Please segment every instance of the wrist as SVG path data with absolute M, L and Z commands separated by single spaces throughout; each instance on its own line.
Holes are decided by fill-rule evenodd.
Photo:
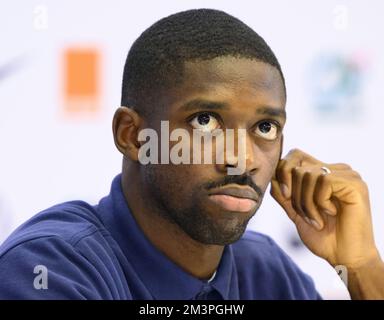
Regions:
M 383 266 L 383 262 L 377 250 L 370 255 L 363 259 L 361 259 L 352 263 L 346 263 L 345 266 L 351 274 L 359 274 L 368 272 L 373 268 L 379 268 Z
M 357 264 L 343 266 L 345 269 L 339 275 L 347 287 L 352 299 L 384 299 L 384 282 L 383 284 L 384 276 L 384 262 L 378 257 L 369 259 Z
M 328 263 L 334 268 L 336 269 L 338 266 L 342 266 L 346 268 L 350 271 L 359 272 L 373 265 L 378 265 L 383 262 L 378 251 L 376 247 L 370 250 L 366 250 L 365 253 L 364 257 L 358 258 L 359 259 L 354 258 L 353 261 L 347 261 L 344 259 L 340 259 L 335 257 L 332 259 L 327 259 Z M 352 259 L 347 259 L 350 260 Z

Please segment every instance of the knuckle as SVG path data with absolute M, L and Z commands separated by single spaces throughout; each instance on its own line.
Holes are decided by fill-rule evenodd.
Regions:
M 295 148 L 291 149 L 292 150 L 288 153 L 292 154 L 301 153 L 301 150 L 297 148 Z
M 296 174 L 297 175 L 303 171 L 303 170 L 300 166 L 296 166 L 292 168 L 292 173 Z
M 351 166 L 345 163 L 340 164 L 343 165 L 341 166 L 347 170 L 351 170 L 353 168 Z
M 362 179 L 361 175 L 356 171 L 353 170 L 351 173 L 352 173 L 352 175 L 358 179 Z
M 366 182 L 363 180 L 362 179 L 360 183 L 361 187 L 361 188 L 364 194 L 368 194 L 369 192 L 368 186 Z
M 347 170 L 351 170 L 352 169 L 351 166 L 345 163 L 338 163 L 335 165 L 341 169 Z
M 301 155 L 302 154 L 304 153 L 299 149 L 298 148 L 294 148 L 292 149 L 288 152 L 287 157 L 291 159 L 294 158 L 295 158 Z

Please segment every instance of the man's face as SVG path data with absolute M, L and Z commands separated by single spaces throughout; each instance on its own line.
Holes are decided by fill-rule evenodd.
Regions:
M 150 196 L 149 200 L 161 215 L 176 224 L 193 239 L 205 244 L 224 245 L 238 240 L 244 232 L 248 222 L 260 206 L 265 191 L 272 177 L 281 154 L 282 142 L 282 129 L 285 123 L 285 92 L 281 77 L 277 69 L 265 63 L 243 58 L 221 57 L 210 60 L 186 62 L 183 77 L 183 83 L 176 88 L 167 91 L 158 106 L 153 106 L 154 114 L 144 122 L 157 131 L 160 138 L 160 121 L 169 120 L 169 131 L 179 128 L 187 130 L 192 138 L 193 129 L 208 131 L 216 129 L 246 129 L 246 172 L 242 175 L 229 176 L 226 169 L 234 163 L 214 164 L 156 164 L 144 165 L 140 167 L 144 185 Z M 178 142 L 169 142 L 171 147 Z M 194 151 L 191 142 L 191 155 Z

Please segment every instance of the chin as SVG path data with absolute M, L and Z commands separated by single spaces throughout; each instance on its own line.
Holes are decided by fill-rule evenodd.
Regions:
M 213 235 L 208 238 L 206 238 L 198 240 L 200 242 L 204 244 L 211 245 L 218 245 L 223 246 L 231 244 L 237 241 L 241 238 L 244 233 L 245 229 L 243 231 L 239 232 L 235 232 L 223 234 L 216 236 Z
M 241 238 L 245 231 L 249 220 L 253 215 L 244 220 L 234 219 L 220 219 L 220 222 L 216 221 L 212 223 L 209 227 L 202 232 L 193 235 L 194 239 L 204 244 L 211 245 L 227 245 L 233 243 L 237 241 Z

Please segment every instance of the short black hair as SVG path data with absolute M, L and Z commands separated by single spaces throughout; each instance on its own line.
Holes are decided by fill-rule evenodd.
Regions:
M 128 54 L 125 64 L 123 76 L 121 105 L 132 107 L 140 113 L 142 107 L 158 90 L 181 84 L 184 62 L 196 60 L 207 60 L 222 56 L 230 56 L 255 59 L 269 64 L 277 68 L 281 76 L 285 88 L 285 80 L 278 60 L 266 42 L 255 31 L 238 19 L 222 11 L 211 9 L 194 9 L 173 14 L 160 20 L 145 30 L 133 44 Z

